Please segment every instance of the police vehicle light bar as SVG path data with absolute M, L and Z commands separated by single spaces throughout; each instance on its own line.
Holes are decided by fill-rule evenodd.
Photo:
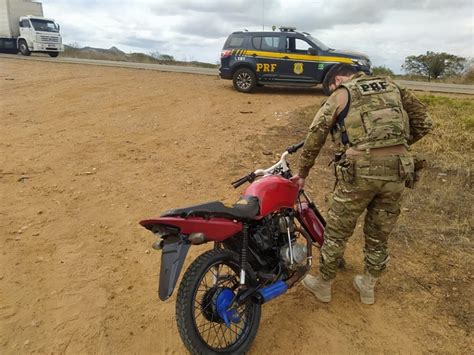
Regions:
M 279 28 L 281 32 L 294 32 L 296 31 L 296 27 L 284 26 L 283 26 Z

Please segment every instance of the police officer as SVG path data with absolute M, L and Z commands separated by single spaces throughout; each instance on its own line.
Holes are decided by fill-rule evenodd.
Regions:
M 413 93 L 395 84 L 390 78 L 379 76 L 373 77 L 357 71 L 349 64 L 337 64 L 330 69 L 323 84 L 332 93 L 317 113 L 311 125 L 300 157 L 298 174 L 292 179 L 302 187 L 308 174 L 327 138 L 330 132 L 339 150 L 335 160 L 336 184 L 328 212 L 324 243 L 321 249 L 319 276 L 306 276 L 302 283 L 322 302 L 331 302 L 331 286 L 344 253 L 347 240 L 352 234 L 359 216 L 367 209 L 364 226 L 365 245 L 363 250 L 365 265 L 364 274 L 355 276 L 353 284 L 360 294 L 361 302 L 367 304 L 374 304 L 374 287 L 389 259 L 387 248 L 388 237 L 394 226 L 400 211 L 400 202 L 405 185 L 409 186 L 414 178 L 414 162 L 407 149 L 411 145 L 428 133 L 432 128 L 432 121 L 424 105 L 417 99 Z

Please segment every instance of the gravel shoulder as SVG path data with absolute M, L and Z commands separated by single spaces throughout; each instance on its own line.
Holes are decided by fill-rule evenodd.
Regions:
M 0 59 L 0 192 L 2 204 L 0 214 L 0 354 L 34 353 L 185 354 L 175 323 L 175 296 L 165 302 L 159 301 L 156 293 L 160 262 L 159 253 L 150 248 L 154 237 L 138 225 L 138 221 L 170 208 L 211 200 L 236 201 L 239 193 L 230 186 L 231 181 L 255 168 L 268 165 L 282 149 L 304 137 L 304 129 L 294 129 L 294 110 L 320 104 L 324 98 L 318 89 L 304 90 L 269 88 L 248 96 L 235 92 L 230 83 L 211 76 L 44 62 Z M 403 286 L 411 269 L 430 274 L 414 262 L 401 268 L 396 259 L 380 286 L 376 305 L 368 307 L 361 305 L 351 285 L 351 277 L 361 269 L 360 233 L 351 244 L 346 255 L 350 266 L 336 281 L 333 303 L 327 305 L 319 303 L 299 285 L 265 307 L 260 329 L 251 354 L 462 353 L 472 345 L 472 336 L 443 318 L 434 319 L 430 292 L 420 289 L 407 293 Z M 332 185 L 332 175 L 323 158 L 308 183 L 312 194 L 325 210 L 325 198 Z M 185 267 L 198 255 L 210 246 L 191 249 Z

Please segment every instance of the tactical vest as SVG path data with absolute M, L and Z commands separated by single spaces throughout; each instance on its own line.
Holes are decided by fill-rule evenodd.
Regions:
M 399 89 L 394 83 L 384 77 L 371 77 L 356 74 L 354 79 L 342 84 L 349 92 L 349 107 L 346 116 L 338 119 L 333 130 L 333 137 L 341 136 L 344 147 L 353 147 L 359 150 L 364 150 L 370 148 L 388 147 L 402 144 L 407 145 L 409 134 L 409 121 L 407 113 L 403 108 Z

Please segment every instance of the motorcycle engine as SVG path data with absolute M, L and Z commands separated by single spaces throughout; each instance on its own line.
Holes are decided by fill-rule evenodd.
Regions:
M 290 251 L 290 246 L 286 245 L 280 249 L 280 255 L 283 261 L 289 266 L 292 264 L 292 258 L 293 260 L 293 264 L 298 264 L 300 265 L 305 263 L 307 258 L 307 247 L 304 245 L 293 243 Z
M 285 216 L 281 216 L 279 219 L 279 223 L 280 239 L 283 243 L 280 249 L 280 256 L 283 261 L 287 266 L 292 267 L 290 266 L 300 265 L 305 263 L 307 259 L 307 249 L 306 245 L 298 244 L 296 241 L 295 231 L 295 227 L 292 221 L 289 217 Z M 288 233 L 291 236 L 288 239 Z
M 263 227 L 256 228 L 253 232 L 253 241 L 256 245 L 259 250 L 261 251 L 265 251 L 270 249 L 274 246 L 274 242 L 272 237 L 272 233 L 270 232 L 269 231 L 267 226 L 263 226 Z
M 297 243 L 295 232 L 295 227 L 291 218 L 283 214 L 278 215 L 274 215 L 266 221 L 268 222 L 259 226 L 252 230 L 252 242 L 257 248 L 261 252 L 268 256 L 272 256 L 277 259 L 280 259 L 287 267 L 292 268 L 306 263 L 307 257 L 307 245 Z

